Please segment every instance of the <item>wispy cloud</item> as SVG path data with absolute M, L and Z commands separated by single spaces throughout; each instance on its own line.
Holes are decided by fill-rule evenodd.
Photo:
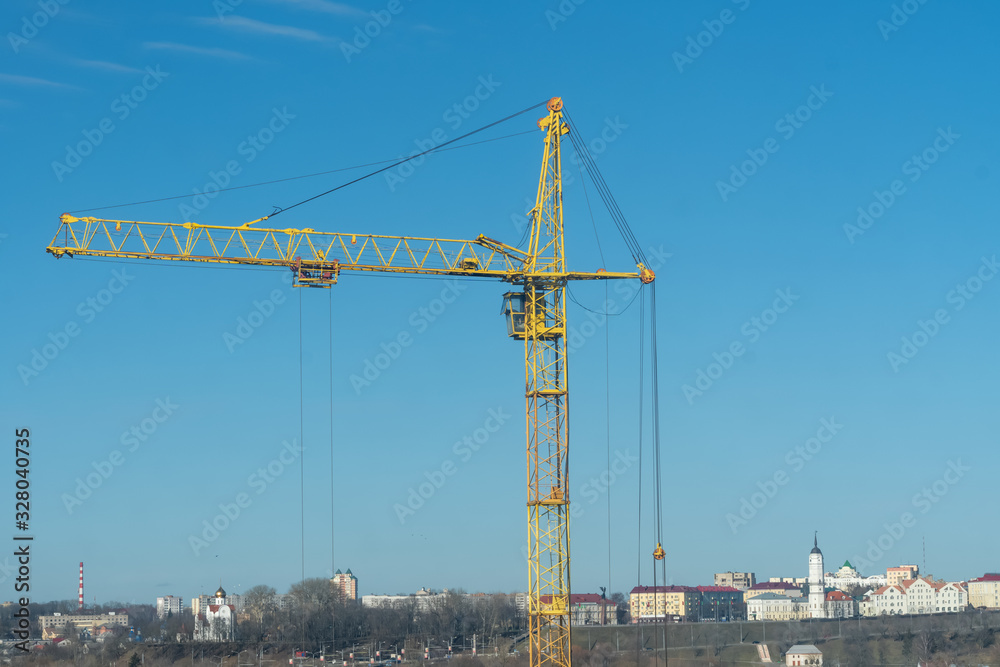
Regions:
M 5 83 L 35 87 L 53 88 L 71 90 L 79 90 L 76 86 L 33 77 L 0 73 L 0 83 Z
M 109 71 L 128 73 L 141 73 L 142 70 L 135 68 L 110 62 L 104 61 L 77 59 L 72 59 L 70 62 L 75 65 L 83 67 L 98 69 Z
M 239 52 L 218 48 L 207 48 L 168 42 L 144 42 L 143 47 L 147 49 L 172 51 L 182 53 L 218 58 L 229 60 L 251 60 L 250 56 Z
M 286 37 L 302 41 L 323 42 L 329 39 L 314 31 L 295 27 L 267 23 L 240 16 L 230 16 L 221 21 L 209 18 L 200 18 L 195 21 L 202 25 L 221 26 L 225 28 L 248 33 Z
M 267 0 L 274 4 L 279 4 L 297 7 L 299 9 L 355 18 L 368 17 L 369 15 L 364 11 L 346 4 L 327 0 Z

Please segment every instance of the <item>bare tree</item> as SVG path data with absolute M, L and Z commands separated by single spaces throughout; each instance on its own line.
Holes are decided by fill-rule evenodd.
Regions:
M 921 663 L 925 663 L 929 661 L 937 649 L 937 642 L 934 634 L 929 630 L 923 630 L 916 636 L 914 644 L 917 658 Z

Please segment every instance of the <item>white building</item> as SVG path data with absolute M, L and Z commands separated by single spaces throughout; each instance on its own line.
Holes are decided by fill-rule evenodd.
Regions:
M 770 621 L 783 621 L 800 620 L 809 618 L 809 605 L 807 599 L 800 597 L 789 597 L 775 593 L 767 592 L 747 599 L 747 620 Z
M 786 653 L 786 667 L 796 667 L 811 666 L 822 667 L 822 652 L 815 645 L 793 645 Z
M 431 610 L 436 602 L 445 600 L 448 592 L 446 588 L 442 593 L 436 593 L 426 588 L 422 588 L 414 594 L 406 595 L 365 595 L 361 598 L 363 606 L 372 607 L 392 607 L 403 608 L 410 604 L 414 605 L 417 611 L 424 612 Z
M 203 594 L 191 600 L 191 610 L 193 615 L 197 616 L 204 613 L 204 609 L 210 604 L 215 604 L 216 596 Z M 227 594 L 222 603 L 232 606 L 237 614 L 244 612 L 245 602 L 242 595 L 237 594 Z
M 170 615 L 180 615 L 183 611 L 183 599 L 171 595 L 157 598 L 156 604 L 157 608 L 157 618 L 163 619 Z
M 826 618 L 852 618 L 858 615 L 858 606 L 855 600 L 842 591 L 836 590 L 826 592 L 825 601 L 825 608 Z
M 809 554 L 809 592 L 808 596 L 809 614 L 811 618 L 825 618 L 825 583 L 823 559 L 822 553 L 818 546 L 818 538 L 814 534 L 814 547 Z
M 194 641 L 206 641 L 225 642 L 234 640 L 235 632 L 236 610 L 234 605 L 226 603 L 226 592 L 220 587 L 214 597 L 207 602 L 195 616 Z
M 884 586 L 866 595 L 861 607 L 861 614 L 868 616 L 909 614 L 954 613 L 964 610 L 968 604 L 968 593 L 961 582 L 953 582 L 935 581 L 929 577 L 919 577 L 912 580 L 905 580 L 901 584 Z
M 825 573 L 826 587 L 835 588 L 842 591 L 846 591 L 855 586 L 862 586 L 867 590 L 873 590 L 888 584 L 886 576 L 880 575 L 875 575 L 864 577 L 851 565 L 849 561 L 845 561 L 844 565 L 835 573 Z

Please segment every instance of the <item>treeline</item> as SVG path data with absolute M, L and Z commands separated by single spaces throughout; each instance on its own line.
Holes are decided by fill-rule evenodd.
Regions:
M 526 631 L 527 619 L 518 612 L 514 595 L 467 596 L 459 592 L 450 592 L 429 602 L 429 607 L 421 611 L 414 598 L 403 605 L 390 607 L 363 607 L 359 601 L 344 600 L 328 579 L 316 578 L 296 583 L 289 589 L 290 602 L 280 609 L 275 588 L 262 585 L 251 588 L 242 595 L 243 603 L 234 632 L 236 641 L 246 643 L 292 643 L 306 651 L 351 649 L 355 645 L 395 645 L 401 648 L 408 637 L 415 643 L 430 642 L 435 646 L 447 646 L 449 642 L 468 643 L 475 634 L 483 645 L 497 638 L 515 636 Z M 196 622 L 190 609 L 159 619 L 154 605 L 139 605 L 120 602 L 110 602 L 103 605 L 87 607 L 86 614 L 128 613 L 129 627 L 114 630 L 117 642 L 141 637 L 144 642 L 192 641 Z M 33 639 L 42 637 L 39 616 L 57 613 L 70 615 L 79 613 L 75 600 L 30 604 Z M 10 639 L 16 623 L 11 610 L 5 609 L 0 614 L 0 636 Z M 68 625 L 56 633 L 73 640 L 78 639 L 77 633 Z
M 293 603 L 285 610 L 277 609 L 275 590 L 267 586 L 256 586 L 245 593 L 242 619 L 235 630 L 238 640 L 254 642 L 294 641 L 313 651 L 326 647 L 339 651 L 351 649 L 355 644 L 392 645 L 402 648 L 407 638 L 419 638 L 436 646 L 446 646 L 450 641 L 463 642 L 476 634 L 480 639 L 518 635 L 526 630 L 527 620 L 518 612 L 514 595 L 490 595 L 470 597 L 453 591 L 429 602 L 428 608 L 421 611 L 415 598 L 400 606 L 384 607 L 364 607 L 357 601 L 343 600 L 327 579 L 308 579 L 292 586 L 289 592 Z

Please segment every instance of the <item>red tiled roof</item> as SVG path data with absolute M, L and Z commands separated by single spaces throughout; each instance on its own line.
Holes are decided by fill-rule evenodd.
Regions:
M 701 592 L 740 592 L 739 590 L 733 587 L 727 586 L 697 586 L 696 589 Z
M 837 590 L 826 593 L 826 601 L 845 601 L 853 599 L 841 591 Z
M 975 582 L 990 582 L 995 581 L 1000 582 L 1000 574 L 994 573 L 987 573 L 982 577 L 970 580 L 970 583 Z
M 894 589 L 899 592 L 902 592 L 902 588 L 898 585 L 894 584 L 895 585 L 889 585 L 881 587 L 875 591 L 874 591 L 873 595 L 881 595 L 891 589 Z

